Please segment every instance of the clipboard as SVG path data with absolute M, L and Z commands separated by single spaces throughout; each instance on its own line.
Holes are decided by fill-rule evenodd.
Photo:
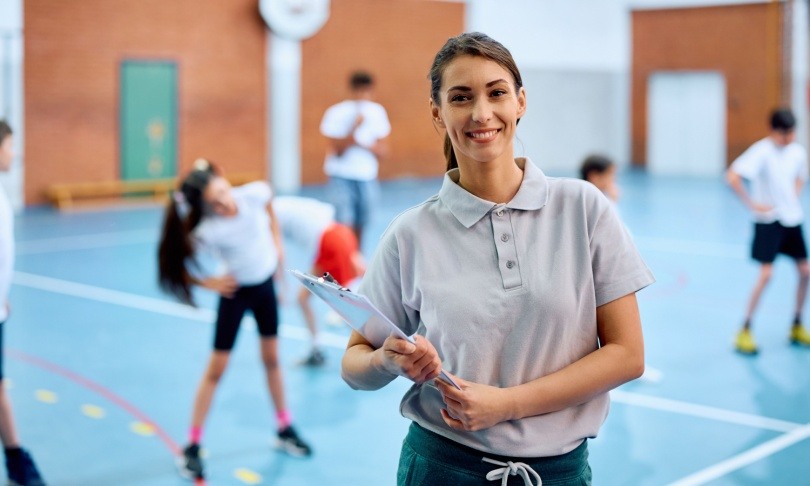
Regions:
M 337 284 L 327 273 L 324 277 L 318 277 L 296 270 L 290 270 L 293 276 L 299 280 L 308 290 L 318 297 L 343 318 L 346 323 L 365 338 L 376 348 L 381 347 L 386 338 L 393 335 L 412 343 L 416 342 L 413 337 L 407 335 L 386 316 L 364 295 L 353 293 Z M 442 370 L 439 376 L 459 390 L 460 386 L 448 375 Z

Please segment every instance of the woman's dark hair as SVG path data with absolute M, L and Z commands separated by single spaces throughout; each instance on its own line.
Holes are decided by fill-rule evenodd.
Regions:
M 200 222 L 204 214 L 203 193 L 211 180 L 219 175 L 219 172 L 211 162 L 199 158 L 195 163 L 194 168 L 182 181 L 178 190 L 173 193 L 165 210 L 162 231 L 159 243 L 158 254 L 159 284 L 163 290 L 177 297 L 180 301 L 194 305 L 191 293 L 191 280 L 186 268 L 186 264 L 193 264 L 194 245 L 190 235 Z
M 787 132 L 793 130 L 796 125 L 796 120 L 791 110 L 786 108 L 780 108 L 772 111 L 770 122 L 771 128 L 778 131 Z
M 443 73 L 447 66 L 457 57 L 463 55 L 479 56 L 495 62 L 512 74 L 517 92 L 523 86 L 522 78 L 515 62 L 509 50 L 500 43 L 480 32 L 469 32 L 449 39 L 439 51 L 435 57 L 429 73 L 429 77 L 431 84 L 431 98 L 436 106 L 441 106 L 440 92 Z M 447 161 L 447 170 L 458 167 L 457 162 L 449 136 L 445 135 L 444 144 L 444 154 Z
M 582 179 L 588 181 L 591 174 L 593 173 L 602 174 L 609 170 L 614 164 L 612 160 L 602 155 L 589 155 L 583 162 L 580 168 L 580 175 Z

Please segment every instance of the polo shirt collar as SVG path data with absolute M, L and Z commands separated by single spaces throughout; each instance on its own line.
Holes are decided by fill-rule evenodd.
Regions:
M 476 223 L 493 209 L 498 204 L 478 198 L 465 190 L 458 185 L 459 169 L 452 169 L 445 174 L 439 196 L 459 222 L 468 228 Z M 520 157 L 515 159 L 518 166 L 522 169 L 524 173 L 520 188 L 511 201 L 503 205 L 509 209 L 527 210 L 539 210 L 545 205 L 548 199 L 548 180 L 541 170 L 527 158 Z

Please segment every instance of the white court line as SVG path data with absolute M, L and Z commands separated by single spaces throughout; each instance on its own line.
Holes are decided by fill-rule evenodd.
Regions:
M 730 458 L 672 483 L 668 486 L 695 486 L 702 485 L 759 461 L 810 437 L 810 423 L 799 428 L 768 441 Z
M 803 426 L 803 424 L 790 422 L 751 414 L 731 411 L 719 408 L 700 405 L 679 401 L 617 390 L 610 391 L 611 400 L 620 403 L 696 417 L 779 432 L 791 432 Z
M 13 280 L 14 284 L 136 309 L 203 322 L 214 322 L 215 312 L 211 310 L 195 308 L 182 304 L 64 280 L 16 271 Z M 791 431 L 802 426 L 799 424 L 753 415 L 683 402 L 616 390 L 611 392 L 612 399 L 617 402 L 675 413 L 781 432 Z M 309 339 L 308 331 L 300 327 L 286 325 L 281 328 L 282 336 L 303 340 Z M 348 336 L 322 332 L 323 343 L 340 348 L 345 348 Z
M 213 310 L 197 308 L 182 304 L 84 284 L 24 272 L 14 271 L 12 282 L 17 285 L 96 301 L 171 316 L 202 322 L 213 323 L 217 315 Z M 310 340 L 308 330 L 298 327 L 281 324 L 279 328 L 279 334 L 284 337 L 299 340 Z M 349 337 L 327 332 L 319 332 L 319 340 L 322 344 L 344 349 Z M 247 320 L 255 325 L 255 320 L 249 316 Z
M 153 230 L 130 230 L 115 232 L 50 238 L 17 242 L 17 254 L 35 254 L 87 249 L 156 242 L 159 235 Z M 665 238 L 635 235 L 633 240 L 643 249 L 656 252 L 737 259 L 748 259 L 748 247 L 744 245 L 702 241 Z
M 633 236 L 634 240 L 642 250 L 647 250 L 666 253 L 694 255 L 734 259 L 747 259 L 749 249 L 744 245 L 689 240 L 685 240 L 653 237 L 643 237 Z
M 133 230 L 127 231 L 59 237 L 16 242 L 16 254 L 23 255 L 50 253 L 74 250 L 82 250 L 127 245 L 157 242 L 159 235 L 153 230 Z

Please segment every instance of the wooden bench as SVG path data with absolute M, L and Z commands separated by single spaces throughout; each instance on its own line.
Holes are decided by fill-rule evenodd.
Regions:
M 172 177 L 165 179 L 141 180 L 127 180 L 53 184 L 47 188 L 46 195 L 53 205 L 60 210 L 67 210 L 89 205 L 153 202 L 163 202 L 167 200 L 171 192 L 177 187 L 178 181 Z M 233 185 L 238 185 L 253 181 L 263 179 L 259 174 L 234 174 L 226 176 Z

